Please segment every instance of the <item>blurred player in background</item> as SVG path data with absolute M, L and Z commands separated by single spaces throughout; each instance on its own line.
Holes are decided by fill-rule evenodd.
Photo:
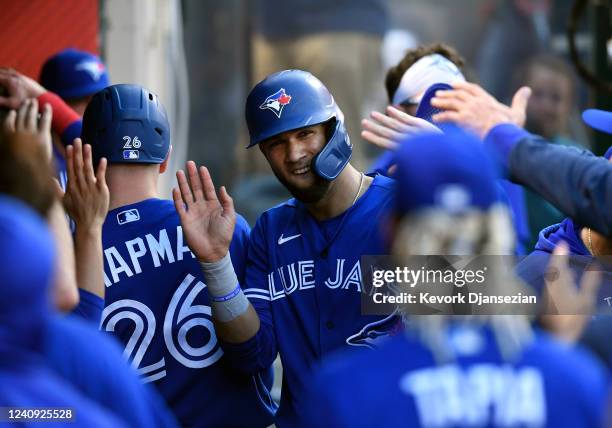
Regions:
M 61 51 L 47 59 L 40 70 L 39 83 L 48 91 L 57 95 L 63 99 L 70 108 L 80 116 L 82 116 L 88 103 L 94 94 L 110 85 L 108 73 L 105 66 L 97 56 L 87 52 L 70 48 Z M 63 129 L 54 133 L 54 155 L 60 183 L 64 189 L 66 185 L 65 145 L 72 144 L 72 139 L 79 135 L 69 135 L 62 139 Z
M 570 138 L 571 132 L 570 120 L 577 96 L 577 90 L 574 73 L 566 61 L 560 57 L 549 54 L 540 54 L 529 59 L 519 68 L 514 78 L 513 92 L 517 90 L 522 86 L 528 86 L 533 90 L 527 106 L 525 128 L 529 132 L 542 136 L 551 143 L 579 147 L 578 143 Z M 536 244 L 540 231 L 551 224 L 560 223 L 564 217 L 562 213 L 549 203 L 533 192 L 525 191 L 525 198 L 530 231 L 529 248 L 533 249 Z
M 185 242 L 177 213 L 171 201 L 159 199 L 157 185 L 160 175 L 166 170 L 171 149 L 170 128 L 165 109 L 156 95 L 136 85 L 113 85 L 95 95 L 86 109 L 83 120 L 83 140 L 91 145 L 95 164 L 107 157 L 109 164 L 106 178 L 110 192 L 110 210 L 103 227 L 103 237 L 106 295 L 101 328 L 116 335 L 125 346 L 125 354 L 141 375 L 144 382 L 153 382 L 183 426 L 225 426 L 264 427 L 270 424 L 275 407 L 268 394 L 269 378 L 262 377 L 268 366 L 253 375 L 242 375 L 230 370 L 221 350 L 213 325 L 208 297 L 200 268 Z M 250 228 L 240 216 L 235 233 L 230 237 L 232 261 L 237 268 L 239 277 L 243 277 Z
M 369 118 L 362 121 L 362 136 L 366 141 L 386 149 L 392 149 L 395 145 L 391 140 L 400 138 L 420 132 L 434 130 L 431 118 L 436 109 L 430 106 L 430 97 L 425 96 L 434 84 L 443 90 L 456 82 L 466 82 L 463 71 L 466 62 L 453 47 L 442 43 L 435 43 L 408 50 L 400 62 L 388 70 L 385 81 L 389 104 L 385 115 L 379 112 L 372 112 Z M 511 210 L 515 232 L 517 236 L 517 254 L 525 254 L 528 248 L 529 234 L 529 227 L 525 203 L 524 189 L 506 180 L 500 180 L 500 192 L 504 193 Z M 374 161 L 369 170 L 388 175 L 392 163 L 393 152 L 387 151 Z M 413 118 L 407 115 L 418 117 Z
M 61 51 L 47 59 L 43 65 L 40 74 L 39 81 L 43 87 L 59 96 L 78 114 L 82 116 L 87 105 L 95 93 L 110 85 L 108 73 L 105 66 L 98 56 L 79 50 L 70 48 Z

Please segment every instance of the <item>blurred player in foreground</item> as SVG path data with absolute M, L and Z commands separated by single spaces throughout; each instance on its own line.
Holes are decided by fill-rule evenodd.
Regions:
M 351 356 L 343 354 L 328 362 L 312 386 L 307 421 L 303 426 L 340 427 L 524 427 L 603 427 L 607 387 L 606 376 L 601 366 L 586 352 L 561 343 L 543 333 L 531 331 L 527 317 L 503 315 L 448 317 L 441 315 L 413 316 L 410 305 L 401 306 L 406 333 L 397 335 L 375 352 Z M 512 245 L 509 216 L 496 197 L 494 168 L 477 138 L 459 131 L 445 134 L 422 136 L 402 144 L 397 153 L 397 188 L 395 202 L 396 229 L 391 233 L 393 254 L 398 267 L 408 263 L 410 256 L 426 254 L 469 254 L 507 254 Z M 520 284 L 500 264 L 492 263 L 485 287 L 517 288 Z M 563 272 L 568 266 L 554 266 Z M 445 153 L 444 158 L 434 153 Z M 560 281 L 568 279 L 562 274 Z

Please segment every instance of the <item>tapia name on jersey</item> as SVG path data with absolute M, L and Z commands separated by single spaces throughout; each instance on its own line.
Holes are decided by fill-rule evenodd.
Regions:
M 492 421 L 495 426 L 511 427 L 518 426 L 544 426 L 546 419 L 546 404 L 544 382 L 541 372 L 535 367 L 514 367 L 508 364 L 501 365 L 481 363 L 465 367 L 454 365 L 427 368 L 407 372 L 400 380 L 400 389 L 415 400 L 418 416 L 421 426 L 428 428 L 452 426 L 485 426 Z

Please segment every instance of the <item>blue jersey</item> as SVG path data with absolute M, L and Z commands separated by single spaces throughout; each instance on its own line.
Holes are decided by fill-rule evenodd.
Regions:
M 138 203 L 121 207 L 110 211 L 103 227 L 106 296 L 101 328 L 115 334 L 125 346 L 124 354 L 140 373 L 144 382 L 153 382 L 183 426 L 225 427 L 262 427 L 271 424 L 274 406 L 268 394 L 268 386 L 260 374 L 246 375 L 233 371 L 226 362 L 214 331 L 207 291 L 199 264 L 187 246 L 183 236 L 178 215 L 171 200 L 149 199 Z M 229 252 L 239 279 L 244 276 L 245 260 L 249 237 L 249 228 L 242 216 L 238 220 Z
M 2 413 L 4 417 L 16 417 L 12 420 L 4 419 L 3 426 L 40 427 L 42 422 L 45 427 L 59 427 L 90 428 L 95 427 L 114 428 L 131 427 L 115 415 L 99 406 L 96 402 L 88 400 L 54 373 L 40 364 L 31 364 L 22 360 L 17 364 L 7 365 L 2 355 L 0 355 L 0 400 L 2 406 L 13 407 L 26 410 L 20 419 L 15 411 Z M 32 418 L 32 409 L 56 409 L 40 415 L 47 419 L 30 420 L 26 419 L 28 408 Z M 50 419 L 55 414 L 54 419 Z
M 364 195 L 341 216 L 319 223 L 308 212 L 304 205 L 293 199 L 262 214 L 251 234 L 246 282 L 242 284 L 244 291 L 259 315 L 261 326 L 257 334 L 247 342 L 235 345 L 224 343 L 224 348 L 236 366 L 245 371 L 256 371 L 271 363 L 279 352 L 283 367 L 282 395 L 276 421 L 279 426 L 293 426 L 301 413 L 302 393 L 312 367 L 324 356 L 340 348 L 362 344 L 354 340 L 366 325 L 377 321 L 382 317 L 361 315 L 361 294 L 363 290 L 361 278 L 360 256 L 385 253 L 379 226 L 391 200 L 393 180 L 378 174 Z
M 152 427 L 169 428 L 177 426 L 175 418 L 156 391 L 149 385 L 143 385 L 138 378 L 137 373 L 131 369 L 121 354 L 121 349 L 114 339 L 108 337 L 93 327 L 90 320 L 84 321 L 77 316 L 54 317 L 49 320 L 45 334 L 45 343 L 43 354 L 50 368 L 68 382 L 85 397 L 97 403 L 105 409 L 116 415 L 132 427 Z
M 494 336 L 490 330 L 474 330 L 463 328 L 454 330 L 449 336 L 449 344 L 459 356 L 450 364 L 437 365 L 430 350 L 414 336 L 400 334 L 376 351 L 368 351 L 351 355 L 338 355 L 330 358 L 312 383 L 308 400 L 306 418 L 300 426 L 338 427 L 415 427 L 436 428 L 483 427 L 596 428 L 603 427 L 607 389 L 607 379 L 601 366 L 585 352 L 558 342 L 544 334 L 536 334 L 535 338 L 515 360 L 505 362 L 498 350 Z

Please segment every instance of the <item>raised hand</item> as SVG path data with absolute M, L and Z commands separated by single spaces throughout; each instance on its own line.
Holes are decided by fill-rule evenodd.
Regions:
M 50 105 L 45 105 L 39 121 L 38 118 L 38 103 L 36 99 L 27 99 L 21 106 L 18 111 L 12 109 L 5 118 L 4 127 L 5 134 L 10 139 L 19 142 L 20 147 L 25 147 L 30 144 L 37 149 L 42 149 L 46 160 L 50 162 L 52 154 L 52 141 L 51 132 L 52 110 Z
M 527 87 L 522 87 L 515 94 L 510 107 L 501 103 L 479 86 L 468 82 L 457 82 L 453 84 L 454 90 L 438 91 L 431 102 L 432 106 L 445 110 L 433 116 L 434 122 L 452 122 L 476 132 L 483 139 L 493 127 L 503 123 L 511 123 L 523 128 L 526 117 L 526 107 L 532 91 Z
M 83 145 L 81 140 L 77 138 L 72 145 L 68 146 L 66 152 L 66 164 L 68 176 L 67 188 L 64 198 L 64 205 L 68 213 L 76 223 L 77 234 L 92 229 L 95 233 L 102 227 L 109 208 L 109 192 L 105 178 L 107 159 L 101 158 L 95 175 L 93 166 L 91 145 L 87 144 Z
M 569 342 L 574 342 L 579 338 L 594 310 L 597 297 L 597 292 L 601 283 L 601 271 L 595 270 L 585 270 L 579 285 L 577 285 L 575 276 L 568 264 L 569 254 L 567 243 L 562 242 L 555 249 L 551 258 L 545 278 L 545 314 L 541 318 L 543 325 L 558 337 Z
M 66 150 L 66 164 L 68 176 L 67 188 L 64 198 L 64 206 L 76 225 L 74 244 L 76 260 L 76 279 L 79 287 L 104 298 L 105 292 L 103 268 L 102 237 L 102 227 L 109 208 L 109 191 L 105 179 L 107 161 L 104 157 L 100 161 L 95 176 L 93 167 L 91 146 L 87 144 L 83 146 L 81 140 L 77 138 Z
M 360 136 L 370 143 L 379 147 L 392 150 L 396 149 L 399 143 L 412 136 L 427 132 L 441 133 L 440 129 L 434 125 L 423 119 L 412 116 L 390 105 L 387 109 L 388 116 L 374 110 L 370 115 L 371 119 L 362 119 L 362 126 L 363 130 Z
M 207 168 L 203 166 L 198 169 L 193 161 L 188 161 L 186 166 L 189 183 L 183 170 L 177 171 L 178 188 L 173 188 L 173 199 L 182 224 L 183 233 L 190 248 L 199 260 L 205 262 L 215 262 L 221 259 L 227 254 L 233 234 L 236 221 L 236 216 L 232 199 L 223 185 L 220 189 L 218 198 L 212 179 Z

